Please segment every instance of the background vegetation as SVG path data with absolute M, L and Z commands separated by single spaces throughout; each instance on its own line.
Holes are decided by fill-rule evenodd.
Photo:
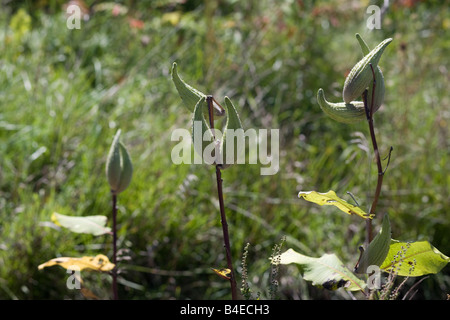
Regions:
M 395 38 L 380 62 L 386 81 L 386 102 L 375 118 L 380 151 L 386 156 L 390 146 L 395 147 L 385 179 L 374 226 L 379 227 L 383 213 L 388 211 L 395 240 L 428 240 L 446 255 L 450 255 L 449 169 L 450 139 L 449 76 L 450 18 L 448 1 L 392 1 L 379 30 L 369 31 L 366 27 L 366 7 L 371 4 L 382 5 L 382 1 L 269 1 L 265 0 L 177 1 L 116 1 L 121 7 L 97 0 L 103 7 L 91 7 L 88 20 L 81 22 L 81 30 L 68 30 L 63 1 L 3 1 L 0 17 L 0 299 L 83 299 L 80 291 L 66 289 L 67 273 L 59 267 L 38 271 L 37 265 L 57 256 L 78 256 L 102 253 L 111 256 L 111 236 L 76 235 L 65 229 L 56 230 L 49 220 L 53 211 L 69 215 L 110 215 L 110 196 L 104 168 L 107 153 L 116 129 L 122 128 L 122 139 L 134 161 L 135 175 L 129 188 L 119 198 L 119 245 L 125 258 L 121 263 L 120 298 L 125 299 L 229 299 L 229 284 L 213 274 L 210 267 L 225 267 L 225 262 L 213 169 L 198 165 L 173 165 L 170 157 L 172 129 L 190 127 L 190 119 L 170 79 L 170 67 L 175 60 L 184 79 L 222 100 L 228 94 L 237 107 L 245 128 L 279 128 L 281 133 L 280 170 L 276 176 L 259 176 L 260 165 L 237 165 L 223 172 L 225 201 L 237 273 L 245 245 L 250 242 L 247 260 L 250 289 L 268 299 L 271 274 L 269 260 L 273 247 L 286 235 L 285 246 L 314 257 L 333 251 L 352 268 L 356 262 L 364 236 L 364 224 L 356 217 L 346 216 L 332 208 L 321 208 L 297 198 L 299 190 L 335 191 L 344 198 L 350 190 L 364 209 L 370 205 L 377 174 L 369 146 L 367 124 L 343 125 L 328 119 L 321 111 L 314 96 L 322 86 L 331 102 L 340 100 L 345 75 L 362 55 L 354 36 L 358 31 L 371 47 L 388 37 Z M 351 299 L 345 291 L 332 292 L 316 289 L 302 280 L 295 265 L 279 267 L 279 299 Z M 450 270 L 448 266 L 440 273 L 423 281 L 415 299 L 445 299 L 450 290 Z M 100 298 L 111 298 L 109 275 L 85 274 L 86 285 Z M 95 1 L 85 1 L 88 8 Z

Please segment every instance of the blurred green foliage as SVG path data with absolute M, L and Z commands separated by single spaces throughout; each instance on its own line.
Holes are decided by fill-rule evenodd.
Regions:
M 380 63 L 386 80 L 386 102 L 375 118 L 379 148 L 387 155 L 390 145 L 395 148 L 384 181 L 375 227 L 380 225 L 383 211 L 389 213 L 395 240 L 427 240 L 449 256 L 450 115 L 449 100 L 449 6 L 437 1 L 394 1 L 383 18 L 381 30 L 369 31 L 366 27 L 368 1 L 231 1 L 116 1 L 127 10 L 123 13 L 103 1 L 85 1 L 89 19 L 81 21 L 81 30 L 68 30 L 62 1 L 5 1 L 0 16 L 0 299 L 83 299 L 79 291 L 66 289 L 67 273 L 58 267 L 38 272 L 37 265 L 55 257 L 103 253 L 111 255 L 110 236 L 75 235 L 66 230 L 55 230 L 49 222 L 53 211 L 69 215 L 109 215 L 110 197 L 104 169 L 108 148 L 117 129 L 122 129 L 122 140 L 130 152 L 136 173 L 128 190 L 119 196 L 119 245 L 130 259 L 121 261 L 121 299 L 229 299 L 229 284 L 212 273 L 209 267 L 225 267 L 213 169 L 202 165 L 174 165 L 170 160 L 171 133 L 174 128 L 190 128 L 190 115 L 185 110 L 170 79 L 170 66 L 176 61 L 185 80 L 222 101 L 227 94 L 236 105 L 245 128 L 280 128 L 280 172 L 273 176 L 259 176 L 260 165 L 237 165 L 223 172 L 226 209 L 237 270 L 246 243 L 250 243 L 247 258 L 249 287 L 264 299 L 270 297 L 270 255 L 274 246 L 286 235 L 285 246 L 314 257 L 333 251 L 352 269 L 359 255 L 358 246 L 364 242 L 364 226 L 358 218 L 319 208 L 297 198 L 298 191 L 334 189 L 342 197 L 350 190 L 364 209 L 370 205 L 377 177 L 366 122 L 350 126 L 334 122 L 322 113 L 314 97 L 321 86 L 328 93 L 330 101 L 339 101 L 345 76 L 361 56 L 355 33 L 360 33 L 371 47 L 388 37 L 395 38 Z M 311 287 L 300 278 L 297 268 L 283 267 L 279 270 L 280 299 L 350 299 L 344 291 L 330 292 Z M 416 299 L 444 299 L 450 291 L 450 271 L 448 266 L 441 273 L 422 282 Z M 85 285 L 101 298 L 110 298 L 110 276 L 86 273 Z

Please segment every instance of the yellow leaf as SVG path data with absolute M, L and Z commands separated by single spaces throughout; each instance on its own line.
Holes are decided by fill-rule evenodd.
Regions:
M 64 257 L 56 258 L 52 259 L 38 266 L 39 271 L 40 270 L 47 267 L 58 265 L 66 269 L 75 269 L 80 271 L 84 269 L 91 269 L 97 271 L 110 271 L 116 266 L 104 255 L 100 254 L 94 257 L 89 256 L 85 256 L 81 258 Z
M 298 196 L 303 198 L 308 201 L 313 202 L 320 205 L 331 205 L 335 206 L 344 212 L 351 215 L 354 214 L 359 216 L 365 219 L 372 219 L 375 215 L 370 215 L 366 213 L 358 207 L 354 206 L 339 198 L 334 191 L 331 190 L 326 193 L 319 193 L 315 191 L 300 192 Z
M 224 279 L 229 280 L 230 280 L 231 272 L 231 270 L 227 268 L 218 269 L 212 268 L 211 268 L 217 275 Z

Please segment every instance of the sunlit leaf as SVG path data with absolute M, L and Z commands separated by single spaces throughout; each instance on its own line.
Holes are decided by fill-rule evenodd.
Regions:
M 384 271 L 389 272 L 395 272 L 401 276 L 409 276 L 414 277 L 429 274 L 435 274 L 439 272 L 450 262 L 450 258 L 443 254 L 427 241 L 407 242 L 400 242 L 392 239 L 387 256 L 380 268 Z
M 365 282 L 355 276 L 340 260 L 335 254 L 326 254 L 319 258 L 309 257 L 296 252 L 291 248 L 279 256 L 280 264 L 289 264 L 294 263 L 299 265 L 304 279 L 308 281 L 312 281 L 313 285 L 325 288 L 325 289 L 334 290 L 342 287 L 347 290 L 354 291 L 363 290 L 366 286 Z
M 81 258 L 65 257 L 55 258 L 48 261 L 38 266 L 39 271 L 40 270 L 47 267 L 58 265 L 66 269 L 76 270 L 91 269 L 97 271 L 110 271 L 116 266 L 104 255 L 100 254 L 94 257 L 90 256 L 85 256 Z
M 351 215 L 357 215 L 365 219 L 372 219 L 375 215 L 370 215 L 366 213 L 358 207 L 354 206 L 339 198 L 334 191 L 331 190 L 326 193 L 321 193 L 314 191 L 300 192 L 298 196 L 303 198 L 308 201 L 313 202 L 320 205 L 331 205 L 335 206 L 344 212 Z
M 105 226 L 107 222 L 107 217 L 100 215 L 77 217 L 79 216 L 70 216 L 64 215 L 54 212 L 51 217 L 52 222 L 60 226 L 67 228 L 71 231 L 77 233 L 84 233 L 91 234 L 97 236 L 111 232 L 111 229 Z

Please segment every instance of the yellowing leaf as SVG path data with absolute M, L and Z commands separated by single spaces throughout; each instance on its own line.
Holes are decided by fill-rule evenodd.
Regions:
M 415 277 L 430 274 L 435 274 L 439 272 L 450 262 L 450 258 L 445 255 L 427 241 L 403 242 L 391 239 L 390 248 L 385 260 L 380 267 L 381 270 L 388 272 L 394 272 L 401 276 L 406 276 Z
M 314 191 L 300 192 L 298 196 L 303 198 L 308 201 L 313 202 L 320 205 L 331 205 L 335 206 L 344 212 L 351 215 L 354 214 L 359 216 L 364 219 L 372 219 L 375 215 L 370 215 L 366 213 L 358 207 L 354 206 L 339 198 L 334 191 L 331 190 L 326 193 L 321 193 Z
M 94 257 L 90 256 L 85 256 L 81 258 L 65 257 L 55 258 L 48 261 L 38 266 L 39 271 L 40 270 L 47 267 L 58 265 L 66 269 L 76 270 L 91 269 L 97 271 L 110 271 L 116 266 L 104 255 L 100 254 Z
M 231 270 L 227 268 L 218 269 L 212 268 L 211 268 L 217 275 L 224 279 L 229 280 L 230 280 L 231 274 Z

